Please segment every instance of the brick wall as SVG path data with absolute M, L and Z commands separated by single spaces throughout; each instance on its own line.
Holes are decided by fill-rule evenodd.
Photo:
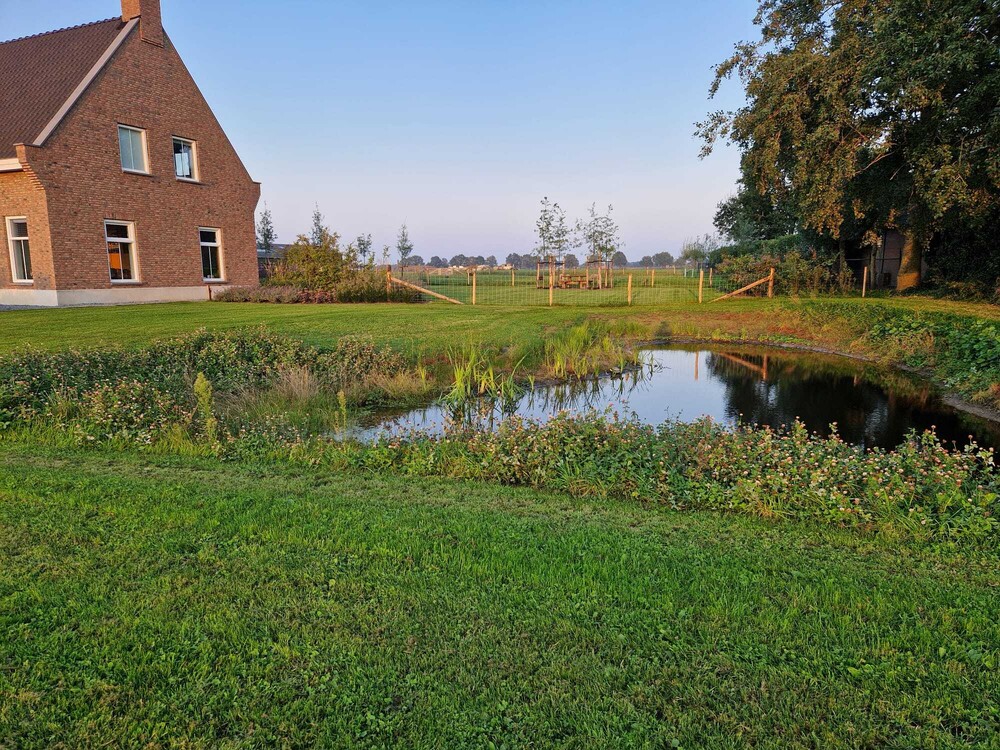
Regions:
M 121 288 L 110 281 L 103 223 L 106 218 L 135 223 L 135 247 L 142 287 L 203 286 L 198 227 L 210 227 L 222 230 L 224 278 L 228 284 L 255 285 L 258 279 L 253 216 L 259 196 L 259 186 L 253 182 L 168 38 L 163 47 L 143 42 L 135 30 L 42 148 L 28 147 L 26 157 L 46 190 L 51 234 L 52 273 L 58 290 Z M 150 176 L 122 172 L 117 127 L 119 123 L 146 129 Z M 174 175 L 172 141 L 172 135 L 196 141 L 200 183 L 178 181 Z
M 0 172 L 0 289 L 23 288 L 13 282 L 9 239 L 6 217 L 24 216 L 28 219 L 30 249 L 34 282 L 32 288 L 42 290 L 53 290 L 55 282 L 50 239 L 46 196 L 40 184 L 27 172 Z

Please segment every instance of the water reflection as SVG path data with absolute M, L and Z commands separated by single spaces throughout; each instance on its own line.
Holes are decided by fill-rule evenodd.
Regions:
M 943 440 L 963 447 L 972 435 L 980 445 L 1000 446 L 1000 429 L 996 424 L 958 412 L 942 403 L 930 385 L 915 377 L 842 358 L 790 351 L 727 347 L 706 349 L 676 348 L 649 350 L 647 365 L 634 371 L 593 380 L 537 387 L 508 404 L 481 400 L 456 411 L 437 404 L 403 413 L 380 413 L 354 431 L 356 437 L 369 440 L 381 434 L 417 429 L 437 434 L 456 425 L 492 430 L 511 414 L 542 421 L 564 410 L 576 413 L 610 410 L 633 415 L 645 423 L 658 424 L 668 419 L 695 419 L 706 415 L 729 425 L 740 422 L 777 427 L 791 424 L 797 417 L 812 431 L 828 435 L 832 423 L 846 441 L 866 447 L 892 448 L 900 443 L 911 428 L 920 431 L 933 427 Z

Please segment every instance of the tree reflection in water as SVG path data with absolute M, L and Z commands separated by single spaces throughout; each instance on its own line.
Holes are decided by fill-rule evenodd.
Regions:
M 902 442 L 909 430 L 934 429 L 944 442 L 964 446 L 971 434 L 980 445 L 1000 447 L 1000 429 L 997 424 L 960 413 L 941 403 L 933 388 L 917 377 L 840 357 L 776 349 L 716 347 L 650 349 L 644 367 L 604 378 L 538 386 L 513 400 L 474 399 L 454 408 L 438 404 L 396 415 L 382 414 L 353 432 L 356 437 L 368 440 L 380 434 L 418 430 L 439 434 L 446 431 L 495 430 L 511 414 L 542 421 L 560 412 L 613 411 L 655 425 L 671 418 L 694 419 L 705 415 L 728 424 L 742 422 L 779 428 L 799 419 L 812 431 L 828 435 L 832 424 L 847 442 L 865 447 L 892 448 Z

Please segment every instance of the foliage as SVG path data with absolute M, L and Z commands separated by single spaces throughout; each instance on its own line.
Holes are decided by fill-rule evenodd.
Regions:
M 396 248 L 400 265 L 405 266 L 411 263 L 410 258 L 414 249 L 414 245 L 410 239 L 406 222 L 401 225 L 397 239 Z
M 545 258 L 551 255 L 560 258 L 574 245 L 570 230 L 566 222 L 566 216 L 564 211 L 557 202 L 552 202 L 545 196 L 541 202 L 541 208 L 539 217 L 536 223 L 536 231 L 538 238 L 538 244 L 535 251 L 539 258 Z
M 271 275 L 271 280 L 275 285 L 282 286 L 290 285 L 305 289 L 332 291 L 348 277 L 357 272 L 357 258 L 350 252 L 343 251 L 340 246 L 339 237 L 336 233 L 324 232 L 320 242 L 316 243 L 313 239 L 301 235 L 286 250 L 284 258 L 276 265 Z
M 276 242 L 276 235 L 270 210 L 266 205 L 260 216 L 256 228 L 256 247 L 266 252 L 270 252 Z
M 357 253 L 358 259 L 361 264 L 366 264 L 374 261 L 374 251 L 371 233 L 358 235 L 354 243 Z
M 608 261 L 625 246 L 619 235 L 619 227 L 612 218 L 613 206 L 609 205 L 604 214 L 598 214 L 594 203 L 589 209 L 589 218 L 585 221 L 581 220 L 577 221 L 575 230 L 580 239 L 580 243 L 586 250 L 588 260 L 597 260 Z
M 729 285 L 736 289 L 768 276 L 771 268 L 775 268 L 775 294 L 797 296 L 803 294 L 814 296 L 822 294 L 846 294 L 852 292 L 856 284 L 853 274 L 847 266 L 835 259 L 824 260 L 804 255 L 795 249 L 781 256 L 763 255 L 747 255 L 725 258 L 717 267 L 717 272 L 728 279 Z M 748 293 L 764 294 L 768 290 L 763 285 Z
M 799 0 L 761 0 L 756 20 L 761 29 L 760 40 L 738 44 L 733 55 L 717 68 L 713 96 L 724 79 L 736 73 L 745 87 L 748 103 L 736 112 L 716 112 L 698 126 L 708 153 L 720 137 L 736 143 L 743 152 L 744 187 L 773 204 L 788 203 L 801 225 L 836 239 L 857 239 L 871 245 L 882 230 L 895 227 L 907 234 L 899 282 L 902 289 L 919 281 L 921 258 L 935 232 L 949 226 L 959 226 L 1000 206 L 1000 156 L 994 146 L 1000 139 L 1000 120 L 995 116 L 1000 80 L 994 73 L 1000 61 L 1000 19 L 995 2 L 973 0 L 933 3 L 917 0 L 899 2 L 827 0 L 805 4 Z
M 656 428 L 626 419 L 598 415 L 572 416 L 563 414 L 543 424 L 511 417 L 496 431 L 437 437 L 386 438 L 383 443 L 347 451 L 347 457 L 354 465 L 387 468 L 413 475 L 442 475 L 567 492 L 575 496 L 658 502 L 676 509 L 702 509 L 742 513 L 769 518 L 806 518 L 919 540 L 990 547 L 1000 541 L 1000 480 L 991 450 L 948 451 L 931 433 L 913 437 L 894 452 L 860 450 L 835 437 L 822 438 L 811 435 L 798 423 L 788 432 L 748 427 L 727 429 L 705 420 L 693 423 L 670 422 Z M 345 460 L 334 450 L 328 460 Z

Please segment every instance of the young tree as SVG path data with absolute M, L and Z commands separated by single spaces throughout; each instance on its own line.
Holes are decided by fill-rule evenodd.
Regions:
M 354 243 L 358 253 L 359 262 L 363 264 L 373 260 L 373 244 L 371 234 L 360 234 L 356 239 Z
M 589 217 L 588 221 L 578 220 L 576 226 L 576 232 L 586 250 L 589 258 L 605 261 L 611 259 L 614 254 L 624 246 L 619 236 L 619 228 L 612 218 L 613 206 L 609 205 L 606 214 L 597 214 L 596 207 L 593 203 L 589 210 Z
M 405 221 L 400 228 L 397 240 L 396 248 L 399 258 L 400 267 L 407 265 L 409 259 L 414 249 L 414 246 L 410 239 Z
M 566 222 L 566 214 L 557 202 L 552 202 L 545 196 L 541 202 L 541 209 L 539 217 L 536 223 L 536 231 L 539 241 L 536 251 L 539 258 L 545 258 L 551 255 L 559 259 L 570 249 L 572 242 L 571 234 Z
M 271 213 L 265 202 L 265 208 L 261 213 L 256 228 L 256 243 L 258 248 L 268 253 L 272 250 L 276 241 L 276 234 Z
M 314 246 L 321 246 L 328 242 L 332 234 L 329 228 L 325 225 L 323 215 L 319 209 L 318 204 L 316 204 L 312 217 L 312 224 L 308 238 L 310 244 Z
M 801 225 L 839 241 L 853 234 L 872 245 L 882 230 L 896 227 L 905 237 L 897 288 L 906 289 L 920 284 L 922 257 L 934 233 L 951 223 L 959 226 L 996 209 L 1000 202 L 1000 122 L 995 105 L 1000 99 L 1000 15 L 995 1 L 975 0 L 928 1 L 924 0 L 760 0 L 755 23 L 762 27 L 759 40 L 738 44 L 733 55 L 717 67 L 711 94 L 715 95 L 724 79 L 737 74 L 745 88 L 747 105 L 735 111 L 717 111 L 697 126 L 707 155 L 720 138 L 740 146 L 743 169 L 755 191 L 791 205 Z

